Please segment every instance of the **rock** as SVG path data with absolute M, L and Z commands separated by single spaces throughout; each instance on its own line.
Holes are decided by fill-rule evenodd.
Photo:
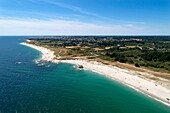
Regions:
M 83 65 L 78 65 L 78 68 L 82 68 L 80 69 L 84 68 Z

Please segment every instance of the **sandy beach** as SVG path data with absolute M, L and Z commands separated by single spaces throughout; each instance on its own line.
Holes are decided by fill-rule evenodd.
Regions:
M 60 60 L 55 60 L 55 57 L 54 52 L 46 48 L 26 43 L 21 43 L 21 44 L 35 49 L 41 52 L 42 53 L 42 57 L 37 61 L 44 61 L 56 63 L 62 62 L 63 63 L 68 63 L 78 65 L 82 65 L 85 69 L 90 70 L 99 74 L 107 76 L 107 77 L 117 81 L 126 85 L 149 96 L 170 106 L 170 89 L 159 84 L 154 80 L 148 79 L 141 76 L 152 76 L 147 73 L 134 71 L 132 70 L 122 69 L 115 66 L 107 65 L 95 61 L 81 60 L 82 59 L 76 60 L 66 60 L 58 61 Z M 169 80 L 164 80 L 167 81 Z
M 19 44 L 24 45 L 35 49 L 41 52 L 42 54 L 42 55 L 41 59 L 36 60 L 39 61 L 45 61 L 49 62 L 50 61 L 54 61 L 55 56 L 53 51 L 50 50 L 46 48 L 41 47 L 34 45 L 26 43 L 21 43 Z M 27 40 L 28 42 L 30 41 L 28 40 Z

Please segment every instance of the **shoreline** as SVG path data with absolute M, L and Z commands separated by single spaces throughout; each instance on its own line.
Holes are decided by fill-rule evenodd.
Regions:
M 167 88 L 162 86 L 162 85 L 157 84 L 156 81 L 142 78 L 141 75 L 143 76 L 147 76 L 149 74 L 147 73 L 134 71 L 132 70 L 122 69 L 115 66 L 107 65 L 103 64 L 99 62 L 94 61 L 82 60 L 55 60 L 55 57 L 54 52 L 46 48 L 30 44 L 23 42 L 24 43 L 19 43 L 21 44 L 35 49 L 41 52 L 42 54 L 42 55 L 41 59 L 37 60 L 38 61 L 42 62 L 44 61 L 56 63 L 66 63 L 78 65 L 81 65 L 86 69 L 94 72 L 105 76 L 113 80 L 115 80 L 121 83 L 138 91 L 150 97 L 167 105 L 170 106 L 170 100 L 167 99 L 170 99 L 170 89 Z

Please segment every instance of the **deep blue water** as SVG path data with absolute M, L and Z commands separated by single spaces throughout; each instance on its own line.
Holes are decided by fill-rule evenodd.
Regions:
M 34 63 L 34 60 L 40 57 L 40 52 L 28 47 L 19 44 L 19 43 L 25 41 L 21 39 L 26 37 L 0 37 L 0 113 L 52 113 L 170 113 L 170 107 L 169 107 L 146 96 L 130 88 L 110 79 L 98 74 L 88 71 L 78 70 L 71 65 L 72 64 L 47 64 L 40 66 Z M 16 62 L 23 62 L 20 64 L 16 64 Z M 50 67 L 46 66 L 50 65 Z

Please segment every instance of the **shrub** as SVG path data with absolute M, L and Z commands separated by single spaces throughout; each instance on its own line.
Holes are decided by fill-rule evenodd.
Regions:
M 134 64 L 134 62 L 131 58 L 128 62 L 132 64 Z
M 137 67 L 139 67 L 141 66 L 137 63 L 135 63 L 136 68 Z

